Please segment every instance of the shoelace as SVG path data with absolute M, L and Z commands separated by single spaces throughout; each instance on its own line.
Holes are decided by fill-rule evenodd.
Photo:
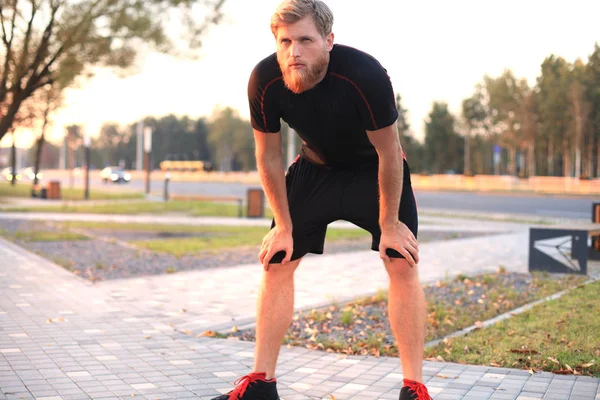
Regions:
M 228 395 L 230 395 L 229 400 L 240 400 L 246 391 L 249 385 L 257 381 L 261 380 L 266 381 L 266 373 L 251 373 L 236 380 L 233 384 L 237 387 Z
M 408 387 L 417 397 L 417 400 L 432 400 L 430 396 L 426 387 L 422 383 L 406 379 L 404 379 L 404 385 Z

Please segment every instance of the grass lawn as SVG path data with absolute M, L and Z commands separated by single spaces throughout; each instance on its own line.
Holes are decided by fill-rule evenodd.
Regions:
M 523 364 L 515 364 L 515 360 L 528 358 L 528 349 L 545 350 L 542 359 L 547 361 L 546 365 L 540 364 L 539 368 L 554 367 L 548 356 L 559 359 L 559 363 L 569 363 L 572 368 L 597 362 L 600 357 L 600 344 L 596 339 L 600 330 L 600 319 L 594 315 L 600 305 L 600 287 L 596 287 L 595 292 L 585 293 L 577 289 L 575 299 L 564 307 L 564 313 L 554 309 L 545 313 L 534 313 L 533 317 L 541 324 L 536 327 L 530 327 L 518 318 L 508 321 L 512 326 L 497 332 L 492 328 L 461 339 L 455 339 L 426 350 L 427 358 L 438 358 L 452 362 L 522 368 Z M 586 277 L 576 275 L 550 276 L 541 273 L 529 274 L 504 273 L 501 268 L 499 273 L 472 277 L 460 276 L 451 281 L 438 283 L 425 288 L 427 304 L 426 342 L 443 337 L 449 334 L 514 309 L 520 306 L 568 288 L 575 287 L 585 281 Z M 333 305 L 325 308 L 302 311 L 295 314 L 291 325 L 284 340 L 287 344 L 332 352 L 348 354 L 398 357 L 398 351 L 388 320 L 386 291 L 381 291 L 375 295 L 343 305 Z M 217 336 L 235 337 L 241 340 L 255 341 L 255 330 L 249 329 Z M 548 353 L 536 340 L 556 340 L 556 347 Z M 504 362 L 497 351 L 500 347 L 509 349 L 508 355 L 512 357 Z M 578 312 L 573 309 L 583 295 L 589 299 Z M 580 322 L 567 326 L 577 312 L 582 317 Z M 588 365 L 583 373 L 590 374 L 592 365 Z M 596 319 L 583 330 L 585 322 Z M 510 353 L 513 348 L 519 353 Z
M 30 207 L 6 210 L 7 211 L 34 212 L 86 213 L 101 214 L 128 214 L 132 215 L 147 214 L 156 214 L 177 213 L 186 214 L 192 216 L 209 216 L 232 217 L 238 217 L 239 210 L 238 206 L 233 204 L 217 203 L 202 201 L 173 200 L 168 202 L 160 202 L 146 201 L 110 204 L 88 205 L 84 204 L 56 206 Z M 265 218 L 271 218 L 272 214 L 270 210 L 266 208 L 265 213 Z M 242 212 L 245 214 L 245 207 Z
M 168 253 L 177 256 L 203 251 L 246 246 L 258 246 L 270 227 L 210 226 L 199 225 L 195 226 L 175 225 L 145 224 L 95 223 L 85 222 L 70 222 L 61 224 L 66 231 L 70 228 L 88 229 L 108 234 L 115 231 L 142 232 L 183 233 L 197 234 L 201 236 L 178 238 L 162 238 L 154 240 L 130 241 L 134 245 L 154 251 Z M 326 240 L 331 241 L 350 239 L 368 238 L 370 234 L 360 229 L 341 229 L 329 228 L 327 234 Z
M 66 241 L 86 240 L 89 239 L 87 236 L 67 231 L 53 232 L 55 231 L 18 231 L 13 234 L 13 238 L 20 240 L 30 242 L 43 242 Z
M 548 371 L 565 374 L 582 374 L 600 377 L 600 318 L 598 312 L 600 308 L 600 282 L 595 282 L 575 289 L 559 299 L 544 303 L 526 312 L 488 328 L 475 331 L 464 337 L 453 339 L 425 351 L 428 357 L 441 357 L 444 361 Z
M 0 197 L 31 197 L 31 191 L 32 185 L 28 182 L 21 182 L 13 186 L 8 182 L 0 182 Z M 142 199 L 146 196 L 142 193 L 132 192 L 103 192 L 97 189 L 90 189 L 90 200 L 112 200 L 135 199 Z M 73 189 L 61 187 L 62 200 L 84 200 L 84 190 L 80 188 L 73 188 Z M 40 207 L 47 211 L 56 210 L 56 207 Z

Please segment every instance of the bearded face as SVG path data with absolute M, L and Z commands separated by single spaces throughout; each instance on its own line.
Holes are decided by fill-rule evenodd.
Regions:
M 277 57 L 283 76 L 284 83 L 288 89 L 294 93 L 299 94 L 312 88 L 318 84 L 323 78 L 327 70 L 329 59 L 329 53 L 324 47 L 314 61 L 302 60 L 281 56 L 278 52 Z
M 320 82 L 325 76 L 329 61 L 330 52 L 333 46 L 333 32 L 323 37 L 315 25 L 313 17 L 307 16 L 293 23 L 280 25 L 277 29 L 276 37 L 277 43 L 277 60 L 283 75 L 284 82 L 287 88 L 294 93 L 299 94 L 312 88 Z

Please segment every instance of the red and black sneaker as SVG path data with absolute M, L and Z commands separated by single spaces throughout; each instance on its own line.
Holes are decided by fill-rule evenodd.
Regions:
M 429 394 L 427 389 L 424 384 L 412 380 L 404 379 L 404 386 L 401 390 L 399 400 L 433 400 Z
M 276 379 L 266 380 L 266 373 L 252 373 L 242 377 L 235 381 L 236 388 L 228 393 L 217 397 L 211 400 L 279 400 L 278 393 L 276 387 Z

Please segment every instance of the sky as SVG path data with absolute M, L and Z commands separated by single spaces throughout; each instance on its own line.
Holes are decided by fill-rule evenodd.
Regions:
M 333 12 L 335 42 L 355 47 L 374 56 L 387 69 L 395 92 L 401 94 L 404 108 L 408 109 L 411 129 L 416 138 L 424 137 L 425 121 L 434 101 L 447 101 L 452 112 L 458 115 L 462 100 L 470 96 L 485 74 L 498 77 L 507 68 L 533 85 L 545 57 L 555 53 L 570 62 L 580 58 L 587 60 L 600 36 L 597 18 L 600 13 L 600 1 L 596 0 L 456 0 L 452 1 L 442 0 L 325 0 Z M 78 124 L 93 137 L 97 136 L 103 122 L 130 124 L 146 116 L 187 115 L 193 118 L 208 117 L 219 107 L 231 107 L 238 110 L 242 118 L 249 119 L 247 85 L 250 72 L 257 62 L 275 51 L 275 42 L 269 27 L 270 18 L 280 0 L 225 0 L 225 20 L 205 36 L 198 60 L 181 60 L 155 53 L 140 53 L 138 74 L 122 79 L 109 70 L 98 71 L 93 79 L 81 83 L 79 88 L 67 90 L 64 107 L 54 115 L 49 140 L 55 142 L 61 141 L 67 125 Z M 35 136 L 33 132 L 21 130 L 17 136 L 17 146 L 29 148 Z M 8 147 L 11 142 L 8 134 L 0 144 Z

